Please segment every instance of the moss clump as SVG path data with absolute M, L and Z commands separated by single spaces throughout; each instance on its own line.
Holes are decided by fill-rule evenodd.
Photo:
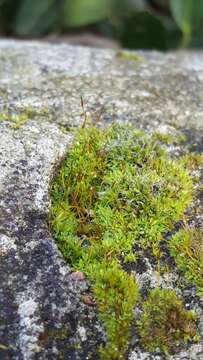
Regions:
M 27 115 L 29 119 L 30 118 L 41 117 L 46 116 L 44 117 L 48 117 L 50 112 L 49 113 L 49 109 L 46 107 L 39 108 L 35 108 L 33 107 L 30 106 L 26 107 L 23 111 L 23 113 Z
M 202 167 L 203 165 L 203 154 L 201 153 L 189 153 L 191 154 L 184 155 L 181 160 L 182 160 L 182 163 L 191 171 L 195 170 L 199 167 Z
M 13 114 L 4 113 L 0 113 L 0 121 L 5 121 L 9 123 L 10 128 L 17 129 L 18 129 L 24 124 L 28 121 L 29 118 L 27 114 L 25 113 L 19 115 L 15 114 L 11 115 Z
M 178 135 L 173 135 L 169 133 L 164 133 L 156 132 L 152 135 L 154 140 L 157 140 L 164 144 L 170 145 L 173 144 L 178 144 L 182 143 L 186 140 L 185 136 L 181 133 L 176 134 Z
M 130 127 L 113 125 L 110 129 L 100 130 L 93 127 L 81 129 L 76 137 L 75 143 L 67 157 L 51 189 L 52 206 L 51 215 L 51 223 L 54 236 L 65 258 L 75 270 L 83 271 L 91 281 L 94 294 L 107 334 L 107 346 L 100 350 L 101 357 L 107 359 L 124 359 L 127 348 L 131 321 L 133 317 L 133 310 L 138 298 L 138 289 L 133 277 L 122 270 L 122 263 L 133 257 L 133 246 L 136 241 L 144 248 L 149 247 L 155 253 L 159 251 L 159 243 L 164 232 L 170 230 L 175 222 L 180 218 L 191 199 L 192 193 L 192 184 L 189 176 L 180 164 L 170 160 L 166 152 L 158 145 L 157 141 L 141 132 L 137 132 Z
M 117 57 L 118 57 L 125 60 L 130 61 L 139 62 L 143 62 L 144 58 L 140 55 L 137 54 L 137 53 L 130 51 L 122 50 L 117 53 Z
M 158 348 L 167 353 L 173 352 L 182 345 L 190 340 L 197 341 L 199 338 L 197 332 L 195 323 L 196 317 L 191 311 L 186 311 L 183 306 L 181 299 L 176 294 L 174 290 L 166 289 L 158 289 L 158 288 L 151 291 L 148 298 L 143 305 L 143 312 L 138 323 L 138 330 L 142 346 L 148 351 L 152 352 Z
M 168 245 L 170 252 L 174 259 L 178 267 L 184 275 L 188 281 L 196 286 L 199 294 L 203 295 L 203 275 L 202 277 L 203 271 L 203 229 L 187 228 L 189 229 L 182 229 L 176 234 L 172 238 Z
M 20 114 L 11 114 L 7 112 L 9 111 L 0 113 L 0 121 L 4 121 L 8 122 L 10 128 L 15 129 L 19 129 L 23 125 L 30 119 L 39 116 L 44 116 L 48 117 L 49 113 L 49 109 L 45 108 L 40 109 L 36 109 L 31 107 L 27 107 L 23 109 Z

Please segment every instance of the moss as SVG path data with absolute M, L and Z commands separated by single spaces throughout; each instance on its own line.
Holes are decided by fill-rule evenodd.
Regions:
M 9 127 L 10 127 L 14 129 L 18 129 L 24 124 L 28 121 L 29 118 L 28 118 L 27 114 L 21 114 L 19 115 L 15 114 L 11 114 L 13 115 L 6 113 L 0 113 L 0 121 L 5 121 L 9 123 Z
M 166 353 L 171 353 L 175 352 L 177 348 L 191 340 L 198 341 L 199 339 L 197 332 L 195 323 L 196 317 L 192 312 L 184 309 L 181 299 L 176 294 L 174 290 L 166 289 L 158 289 L 158 288 L 151 291 L 148 298 L 143 305 L 143 312 L 138 323 L 138 330 L 142 346 L 148 351 L 152 352 L 159 348 Z
M 72 128 L 68 125 L 64 126 L 65 125 L 58 125 L 58 127 L 61 131 L 64 135 L 65 134 L 70 133 L 71 129 Z
M 21 113 L 26 115 L 29 119 L 32 119 L 44 117 L 48 120 L 51 120 L 51 114 L 49 108 L 45 107 L 40 108 L 36 108 L 30 106 L 23 108 L 21 111 Z
M 196 286 L 199 294 L 203 296 L 203 276 L 202 278 L 203 270 L 203 229 L 188 228 L 182 229 L 176 234 L 172 238 L 168 245 L 170 252 L 174 259 L 178 267 L 184 275 L 188 281 Z
M 183 135 L 185 134 L 180 133 L 176 135 L 173 135 L 168 133 L 164 134 L 159 132 L 155 132 L 153 135 L 153 139 L 156 140 L 160 141 L 161 143 L 169 145 L 172 144 L 179 144 L 185 141 L 186 139 L 187 138 Z
M 49 114 L 49 109 L 47 107 L 39 108 L 34 108 L 30 106 L 27 107 L 23 109 L 23 113 L 25 113 L 29 118 L 33 118 L 37 116 L 46 116 L 46 118 Z
M 159 246 L 163 233 L 172 229 L 174 223 L 180 219 L 192 197 L 192 183 L 188 174 L 178 162 L 171 160 L 155 139 L 135 130 L 131 127 L 115 125 L 105 130 L 99 130 L 93 127 L 81 129 L 76 137 L 75 143 L 67 157 L 51 189 L 52 206 L 51 215 L 51 224 L 56 241 L 65 258 L 75 270 L 83 271 L 90 280 L 96 303 L 107 334 L 107 344 L 105 348 L 100 349 L 101 358 L 110 359 L 124 359 L 128 346 L 130 328 L 133 317 L 133 310 L 138 300 L 138 289 L 133 277 L 125 272 L 122 268 L 122 262 L 134 258 L 133 246 L 136 241 L 144 248 L 150 248 L 154 254 L 160 253 Z
M 68 339 L 71 335 L 71 330 L 66 328 L 61 328 L 63 329 L 47 329 L 42 333 L 39 334 L 38 343 L 39 346 L 43 348 L 49 343 L 50 339 L 54 339 L 53 338 L 58 341 L 67 341 L 67 337 Z
M 117 53 L 117 57 L 128 61 L 141 62 L 143 62 L 144 58 L 140 55 L 139 55 L 134 52 L 130 51 L 122 50 L 123 51 L 118 51 Z
M 0 113 L 0 121 L 4 121 L 8 122 L 10 128 L 17 129 L 21 128 L 21 126 L 25 124 L 29 119 L 32 119 L 38 116 L 45 116 L 47 117 L 49 113 L 49 110 L 46 108 L 37 109 L 30 107 L 26 107 L 18 114 L 11 114 L 7 111 Z
M 188 153 L 190 154 L 184 155 L 181 159 L 182 163 L 188 170 L 192 171 L 197 169 L 198 167 L 202 167 L 203 165 L 203 154 L 197 153 Z

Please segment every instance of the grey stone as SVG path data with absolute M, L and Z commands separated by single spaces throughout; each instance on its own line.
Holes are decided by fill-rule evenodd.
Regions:
M 178 132 L 179 129 L 188 135 L 188 148 L 202 149 L 203 111 L 203 53 L 185 52 L 163 54 L 139 51 L 137 61 L 128 61 L 114 51 L 69 46 L 64 44 L 52 45 L 44 43 L 0 40 L 0 47 L 0 283 L 0 358 L 5 359 L 29 360 L 36 359 L 98 359 L 96 349 L 105 339 L 102 327 L 98 320 L 96 309 L 84 304 L 79 297 L 88 290 L 89 284 L 85 281 L 75 281 L 68 266 L 64 261 L 51 236 L 48 224 L 49 209 L 50 205 L 49 188 L 53 175 L 69 148 L 73 137 L 73 128 L 80 126 L 84 122 L 79 96 L 83 96 L 87 112 L 99 125 L 106 126 L 113 121 L 124 122 L 132 122 L 136 127 L 145 129 L 150 132 L 158 129 L 163 132 Z M 202 352 L 202 345 L 193 345 L 189 350 L 169 359 L 200 359 Z M 13 122 L 3 120 L 3 114 L 26 114 L 28 120 L 18 129 L 13 128 Z M 134 348 L 129 356 L 129 360 L 142 359 L 158 359 L 141 350 Z M 154 269 L 150 269 L 153 277 L 150 283 L 156 282 Z M 178 152 L 178 148 L 170 151 Z
M 94 312 L 80 302 L 80 294 L 88 288 L 86 283 L 78 284 L 71 279 L 70 270 L 61 257 L 54 242 L 51 238 L 48 227 L 48 215 L 49 205 L 48 190 L 54 167 L 62 158 L 66 152 L 71 139 L 71 135 L 64 135 L 55 125 L 45 121 L 37 124 L 30 120 L 20 131 L 13 130 L 1 123 L 0 195 L 1 212 L 0 223 L 0 239 L 1 249 L 0 276 L 1 280 L 0 299 L 1 303 L 0 312 L 0 343 L 5 347 L 1 349 L 3 358 L 26 359 L 38 358 L 43 359 L 64 356 L 68 359 L 85 358 L 89 351 L 89 345 L 96 334 L 101 337 L 91 322 L 97 323 Z M 84 339 L 87 339 L 80 356 L 80 343 L 84 343 Z M 87 330 L 82 326 L 87 322 Z

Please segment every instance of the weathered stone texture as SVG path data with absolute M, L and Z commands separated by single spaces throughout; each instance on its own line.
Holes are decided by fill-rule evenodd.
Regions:
M 187 134 L 191 148 L 200 150 L 202 146 L 203 114 L 203 53 L 192 53 L 186 52 L 163 54 L 155 52 L 139 52 L 139 60 L 129 61 L 112 51 L 30 42 L 2 41 L 0 43 L 0 113 L 13 114 L 28 113 L 28 121 L 18 129 L 13 129 L 9 121 L 0 121 L 0 308 L 0 359 L 83 359 L 98 358 L 95 354 L 96 348 L 103 338 L 103 333 L 94 309 L 80 301 L 80 294 L 89 290 L 86 281 L 75 281 L 51 237 L 48 225 L 49 201 L 48 190 L 54 171 L 60 163 L 68 149 L 73 135 L 65 130 L 81 125 L 83 121 L 81 114 L 80 96 L 83 96 L 87 110 L 98 114 L 104 104 L 104 108 L 101 117 L 92 113 L 94 119 L 104 125 L 116 121 L 130 121 L 137 127 L 141 127 L 150 131 L 158 128 L 162 131 L 176 131 L 180 129 Z M 172 359 L 200 359 L 202 352 L 201 345 L 196 345 Z M 135 349 L 128 359 L 151 359 L 150 355 Z M 164 359 L 157 354 L 153 359 Z

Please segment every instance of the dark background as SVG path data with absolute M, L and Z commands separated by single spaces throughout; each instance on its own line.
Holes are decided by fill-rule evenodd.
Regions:
M 203 48 L 203 0 L 0 0 L 0 37 L 11 37 L 27 39 L 34 39 L 39 38 L 51 41 L 66 41 L 72 43 L 102 47 L 124 47 L 134 49 L 138 48 L 147 49 L 156 49 L 164 51 L 181 47 L 198 48 Z

